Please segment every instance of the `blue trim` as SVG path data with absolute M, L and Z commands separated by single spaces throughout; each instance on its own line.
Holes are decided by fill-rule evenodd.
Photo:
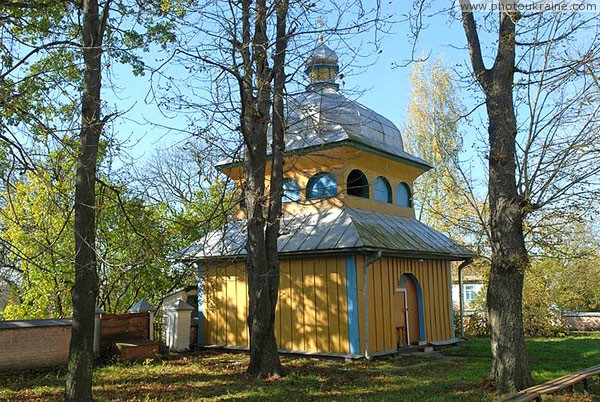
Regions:
M 407 207 L 412 207 L 412 198 L 410 188 L 405 182 L 402 182 L 397 185 L 396 190 L 396 205 Z
M 416 291 L 419 315 L 419 336 L 421 342 L 426 340 L 425 334 L 424 321 L 424 312 L 423 299 L 421 287 L 419 282 L 415 275 L 411 273 L 404 273 L 410 279 L 414 286 Z
M 202 274 L 202 265 L 198 263 L 198 316 L 197 337 L 197 341 L 199 346 L 204 344 L 204 286 Z
M 358 294 L 356 260 L 356 255 L 348 255 L 346 258 L 346 280 L 347 302 L 348 327 L 349 341 L 350 354 L 360 354 L 360 336 L 359 325 Z
M 306 187 L 307 200 L 322 198 L 329 198 L 337 196 L 337 182 L 336 177 L 332 174 L 328 172 L 319 172 L 312 176 L 309 180 Z
M 388 203 L 392 204 L 392 192 L 391 187 L 388 180 L 384 176 L 380 176 L 375 179 L 373 189 L 374 187 L 373 195 L 373 199 L 381 202 Z

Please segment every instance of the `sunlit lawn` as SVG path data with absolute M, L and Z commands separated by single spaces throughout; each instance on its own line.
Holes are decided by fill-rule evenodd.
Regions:
M 98 401 L 121 401 L 261 400 L 300 401 L 320 400 L 335 401 L 352 400 L 459 401 L 475 401 L 494 400 L 494 388 L 486 379 L 490 366 L 491 357 L 488 339 L 471 339 L 457 348 L 450 348 L 439 354 L 375 360 L 371 362 L 361 361 L 324 360 L 284 357 L 283 361 L 290 374 L 283 379 L 266 381 L 245 377 L 244 372 L 248 357 L 244 354 L 207 352 L 174 360 L 134 365 L 121 364 L 96 368 L 94 379 L 94 396 Z M 600 334 L 593 336 L 529 340 L 528 348 L 535 381 L 543 382 L 579 369 L 600 364 Z M 0 400 L 20 401 L 25 400 L 61 400 L 65 371 L 54 369 L 34 372 L 0 373 Z M 552 400 L 587 401 L 600 400 L 600 384 L 596 378 L 592 383 L 592 398 L 581 395 L 553 398 Z

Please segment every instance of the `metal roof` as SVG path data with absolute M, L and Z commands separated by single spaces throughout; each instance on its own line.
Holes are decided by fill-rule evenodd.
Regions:
M 37 327 L 62 326 L 72 325 L 72 319 L 38 319 L 36 320 L 27 320 L 5 321 L 0 321 L 0 329 L 17 329 Z
M 308 84 L 306 91 L 289 98 L 286 103 L 286 112 L 285 151 L 291 154 L 312 152 L 316 149 L 340 146 L 348 144 L 400 160 L 427 170 L 432 167 L 429 163 L 405 151 L 400 130 L 388 119 L 357 101 L 344 96 L 331 76 L 330 81 Z M 315 64 L 326 64 L 337 65 L 337 54 L 322 42 L 306 60 L 307 71 Z M 222 168 L 241 162 L 239 158 L 228 159 L 218 162 L 217 167 Z M 267 147 L 267 154 L 271 154 L 271 147 Z
M 278 240 L 278 249 L 282 257 L 300 253 L 304 255 L 331 252 L 382 250 L 383 254 L 422 258 L 436 258 L 459 260 L 472 257 L 473 253 L 463 246 L 415 219 L 411 218 L 346 207 L 332 208 L 322 211 L 282 217 L 281 230 Z M 224 227 L 208 234 L 175 254 L 174 258 L 180 260 L 197 260 L 247 255 L 246 246 L 247 237 L 245 220 L 231 222 Z
M 128 311 L 129 313 L 148 312 L 153 312 L 157 311 L 156 307 L 155 307 L 149 303 L 149 302 L 146 298 L 142 298 L 142 299 L 133 305 Z
M 166 306 L 167 311 L 168 310 L 175 311 L 191 311 L 195 308 L 185 302 L 180 298 L 177 299 L 177 300 L 170 305 Z
M 313 50 L 305 62 L 305 66 L 309 68 L 315 65 L 328 64 L 333 65 L 337 65 L 338 61 L 338 57 L 335 51 L 330 48 L 324 43 L 319 43 L 317 47 Z
M 398 128 L 388 119 L 358 102 L 347 98 L 337 88 L 325 87 L 319 89 L 309 90 L 289 100 L 287 104 L 287 122 L 288 126 L 285 134 L 286 152 L 349 141 L 357 143 L 412 162 L 427 168 L 431 167 L 427 162 L 409 153 L 404 150 L 402 136 Z

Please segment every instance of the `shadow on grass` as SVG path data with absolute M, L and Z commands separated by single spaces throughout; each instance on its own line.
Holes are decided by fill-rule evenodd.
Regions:
M 431 361 L 431 365 L 421 365 L 413 370 L 399 362 L 359 362 L 345 363 L 304 359 L 287 360 L 284 365 L 291 371 L 289 376 L 275 381 L 250 379 L 244 373 L 245 366 L 238 366 L 233 370 L 226 367 L 217 367 L 223 374 L 192 374 L 187 371 L 202 370 L 200 360 L 190 360 L 185 370 L 170 374 L 164 373 L 150 381 L 147 375 L 114 383 L 109 377 L 95 382 L 95 396 L 100 400 L 148 400 L 175 401 L 208 399 L 215 400 L 273 400 L 290 401 L 303 400 L 468 400 L 479 401 L 492 399 L 492 394 L 483 389 L 480 373 L 488 369 L 482 361 L 450 362 Z M 155 375 L 159 374 L 155 367 L 150 371 Z
M 94 375 L 94 394 L 97 401 L 184 401 L 207 400 L 259 400 L 292 401 L 332 400 L 341 401 L 381 400 L 404 401 L 454 401 L 480 401 L 493 400 L 495 395 L 486 378 L 490 370 L 491 355 L 489 351 L 489 340 L 482 338 L 468 341 L 459 348 L 447 350 L 444 354 L 451 357 L 422 357 L 346 362 L 317 359 L 284 357 L 282 361 L 291 374 L 281 380 L 259 380 L 245 376 L 248 355 L 208 352 L 176 360 L 133 365 L 121 364 L 96 368 Z M 536 381 L 545 381 L 582 368 L 596 364 L 600 359 L 600 338 L 574 338 L 553 340 L 535 339 L 527 342 Z M 23 400 L 58 401 L 62 399 L 64 380 L 64 370 L 24 372 L 18 375 L 0 374 L 0 400 L 18 401 Z
M 481 373 L 489 370 L 485 362 L 466 359 L 460 361 L 432 359 L 379 360 L 372 362 L 362 361 L 346 363 L 336 361 L 284 358 L 284 364 L 291 374 L 281 380 L 258 380 L 244 375 L 248 357 L 237 355 L 202 355 L 186 359 L 146 365 L 119 365 L 103 367 L 96 370 L 94 378 L 94 396 L 97 401 L 147 401 L 242 400 L 306 401 L 313 400 L 454 400 L 478 401 L 491 399 L 492 395 L 482 385 Z M 0 386 L 0 400 L 24 400 L 61 401 L 64 376 L 60 375 L 24 378 L 14 382 L 7 387 Z

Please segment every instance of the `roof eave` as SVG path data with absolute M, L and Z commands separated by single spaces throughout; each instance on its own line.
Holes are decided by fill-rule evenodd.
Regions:
M 319 150 L 326 150 L 343 146 L 348 145 L 360 150 L 364 150 L 378 155 L 383 156 L 402 163 L 422 169 L 425 172 L 430 170 L 434 167 L 424 161 L 421 162 L 397 155 L 360 142 L 352 139 L 345 139 L 340 141 L 295 149 L 285 151 L 285 156 L 295 156 L 304 155 Z M 222 172 L 227 169 L 240 166 L 243 164 L 243 160 L 240 159 L 229 162 L 225 162 L 215 165 L 215 167 L 218 171 Z M 271 160 L 271 155 L 267 154 L 267 160 Z
M 474 254 L 464 253 L 455 253 L 433 252 L 414 250 L 399 250 L 380 248 L 369 246 L 362 246 L 360 247 L 333 249 L 295 251 L 293 252 L 279 252 L 280 258 L 288 258 L 314 256 L 329 255 L 336 255 L 354 253 L 365 253 L 381 251 L 383 256 L 390 257 L 395 257 L 417 259 L 435 259 L 453 261 L 462 261 L 474 258 Z M 236 260 L 242 258 L 246 258 L 247 254 L 235 254 L 237 255 L 215 256 L 204 256 L 188 257 L 181 259 L 177 260 L 184 263 L 190 263 L 200 261 L 223 261 Z

